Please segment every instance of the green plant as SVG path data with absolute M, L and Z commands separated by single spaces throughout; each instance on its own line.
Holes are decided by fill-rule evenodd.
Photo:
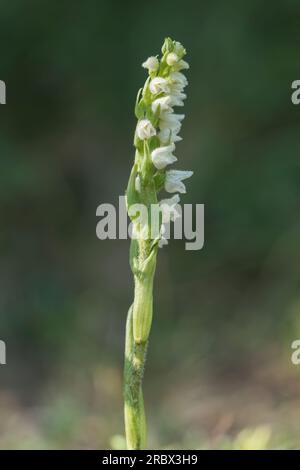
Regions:
M 180 215 L 175 207 L 179 201 L 179 195 L 158 201 L 158 193 L 163 189 L 171 193 L 186 193 L 185 185 L 182 181 L 192 175 L 191 171 L 166 170 L 167 166 L 178 160 L 173 154 L 175 143 L 181 139 L 178 135 L 184 115 L 174 113 L 173 106 L 183 106 L 186 96 L 183 91 L 188 81 L 181 71 L 190 67 L 183 59 L 186 51 L 180 43 L 167 38 L 162 46 L 162 58 L 149 57 L 143 65 L 148 71 L 149 75 L 143 88 L 139 90 L 134 111 L 138 120 L 134 138 L 134 144 L 136 149 L 134 162 L 129 179 L 126 195 L 127 210 L 132 223 L 132 237 L 130 251 L 130 264 L 134 279 L 134 300 L 128 312 L 126 328 L 125 363 L 124 374 L 125 425 L 127 449 L 143 449 L 146 444 L 146 425 L 142 389 L 142 383 L 149 335 L 152 321 L 153 305 L 153 286 L 158 248 L 167 243 L 166 232 L 166 225 Z

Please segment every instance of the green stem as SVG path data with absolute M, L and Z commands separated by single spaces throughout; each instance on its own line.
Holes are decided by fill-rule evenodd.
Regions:
M 125 356 L 124 379 L 124 397 L 125 405 L 124 409 L 125 419 L 125 429 L 127 445 L 128 450 L 140 450 L 146 447 L 146 427 L 142 388 L 142 384 L 147 347 L 147 343 L 135 344 L 133 336 L 133 306 L 131 306 L 128 312 L 126 327 Z
M 149 333 L 151 328 L 153 303 L 153 283 L 156 265 L 157 246 L 153 247 L 149 241 L 139 240 L 137 245 L 134 240 L 131 249 L 132 266 L 134 271 L 135 290 L 134 293 L 134 301 L 128 312 L 126 327 L 124 380 L 125 420 L 125 428 L 127 448 L 131 450 L 135 450 L 144 449 L 146 444 L 146 426 L 142 387 Z

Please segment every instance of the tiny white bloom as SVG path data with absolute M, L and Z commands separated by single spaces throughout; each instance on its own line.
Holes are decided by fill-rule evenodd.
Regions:
M 184 119 L 185 115 L 183 114 L 178 114 L 165 112 L 161 114 L 159 124 L 160 129 L 170 129 L 174 131 L 176 133 L 178 133 L 181 128 L 181 121 Z
M 170 193 L 178 192 L 181 193 L 186 193 L 186 189 L 185 185 L 182 181 L 192 176 L 193 175 L 193 171 L 192 171 L 170 170 L 166 172 L 165 186 L 165 190 Z
M 171 106 L 183 106 L 184 104 L 183 99 L 187 98 L 186 97 L 186 95 L 182 93 L 180 94 L 169 95 L 169 101 Z
M 158 57 L 150 56 L 142 65 L 142 67 L 149 70 L 149 72 L 157 71 L 159 67 L 159 60 L 156 58 Z
M 165 78 L 161 77 L 156 77 L 152 79 L 149 86 L 151 93 L 155 95 L 160 93 L 162 92 L 167 94 L 170 92 L 170 88 L 168 82 Z
M 181 141 L 183 139 L 172 130 L 165 128 L 167 129 L 162 129 L 158 134 L 159 139 L 162 144 L 168 144 L 170 141 L 170 143 L 177 142 Z
M 180 56 L 181 57 L 185 55 L 186 54 L 186 50 L 185 49 L 180 42 L 176 41 L 174 42 L 175 50 L 176 54 Z
M 170 123 L 179 122 L 183 120 L 185 116 L 184 114 L 178 114 L 170 112 L 163 112 L 161 118 L 163 120 Z
M 138 174 L 135 179 L 135 189 L 137 192 L 141 192 L 141 182 L 140 177 Z
M 184 95 L 183 90 L 184 92 L 185 85 L 177 83 L 172 83 L 170 86 L 170 93 L 173 95 L 180 96 Z
M 174 69 L 172 70 L 179 71 L 185 69 L 189 69 L 189 64 L 185 61 L 182 59 L 180 61 L 175 64 L 174 65 Z
M 174 151 L 175 147 L 174 143 L 171 144 L 167 146 L 159 147 L 152 151 L 151 156 L 153 164 L 157 169 L 162 169 L 166 167 L 168 165 L 173 163 L 178 160 L 177 159 L 172 153 Z
M 186 99 L 187 95 L 181 91 L 176 90 L 172 90 L 172 94 L 170 96 L 177 99 L 184 100 Z
M 171 82 L 174 84 L 183 85 L 181 86 L 186 86 L 188 83 L 188 81 L 184 74 L 183 74 L 180 72 L 172 72 L 170 75 Z
M 170 96 L 166 96 L 164 97 L 158 98 L 152 102 L 152 111 L 155 113 L 157 110 L 158 106 L 160 106 L 161 113 L 163 111 L 171 111 L 171 101 L 172 101 Z
M 179 60 L 178 55 L 172 52 L 167 55 L 166 61 L 169 66 L 172 66 L 178 62 Z
M 156 135 L 156 131 L 151 122 L 147 119 L 143 119 L 139 121 L 136 128 L 136 132 L 139 138 L 142 140 L 148 139 L 153 136 Z

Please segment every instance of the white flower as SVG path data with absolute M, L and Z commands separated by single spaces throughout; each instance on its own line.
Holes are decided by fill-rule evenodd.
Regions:
M 154 100 L 152 104 L 152 111 L 155 113 L 157 110 L 158 106 L 160 106 L 160 111 L 163 112 L 173 113 L 172 107 L 175 106 L 183 106 L 184 104 L 183 99 L 187 97 L 184 93 L 180 93 L 176 94 L 176 92 L 173 96 L 173 94 L 161 97 Z
M 156 131 L 151 122 L 147 119 L 143 119 L 138 122 L 136 129 L 137 136 L 142 140 L 148 139 L 153 136 L 156 135 Z
M 164 199 L 159 202 L 160 210 L 161 208 L 162 218 L 162 224 L 171 222 L 169 221 L 174 221 L 178 218 L 181 217 L 181 213 L 176 206 L 179 204 L 180 200 L 180 196 L 177 194 L 170 198 Z
M 166 144 L 180 141 L 183 139 L 173 131 L 169 129 L 162 129 L 158 134 L 159 139 L 162 144 Z
M 167 55 L 166 61 L 169 66 L 172 66 L 178 62 L 179 60 L 178 55 L 172 52 Z
M 176 133 L 178 133 L 181 127 L 181 121 L 184 119 L 185 115 L 183 114 L 178 114 L 167 112 L 165 112 L 161 114 L 159 124 L 160 129 L 169 129 L 173 130 Z
M 167 94 L 170 92 L 170 88 L 168 82 L 165 78 L 161 77 L 156 77 L 152 79 L 149 86 L 151 93 L 155 95 L 160 93 L 162 92 Z
M 183 99 L 187 98 L 185 97 L 187 96 L 183 93 L 177 93 L 179 94 L 169 95 L 169 101 L 171 106 L 183 106 L 184 104 Z
M 141 182 L 140 177 L 138 174 L 135 179 L 135 189 L 137 192 L 141 192 Z
M 172 100 L 170 96 L 166 96 L 164 97 L 158 98 L 152 102 L 152 111 L 155 113 L 157 110 L 158 106 L 160 106 L 161 113 L 163 111 L 170 111 L 172 110 L 170 106 L 171 106 L 171 102 Z
M 150 56 L 142 65 L 142 67 L 149 70 L 149 72 L 156 71 L 158 70 L 159 66 L 159 60 L 156 58 L 158 57 Z
M 175 96 L 180 96 L 184 95 L 184 86 L 180 84 L 174 84 L 171 86 L 171 90 L 170 93 Z
M 186 54 L 186 50 L 185 49 L 180 42 L 176 41 L 174 42 L 175 50 L 176 54 L 180 56 L 181 57 L 182 57 Z
M 168 165 L 173 163 L 178 160 L 177 159 L 172 153 L 174 151 L 175 147 L 174 143 L 171 144 L 167 146 L 159 147 L 152 151 L 151 156 L 153 164 L 157 169 L 162 169 L 166 167 Z
M 180 85 L 184 86 L 188 85 L 188 81 L 185 76 L 185 75 L 180 72 L 172 72 L 170 75 L 171 83 Z
M 186 61 L 182 60 L 178 60 L 180 61 L 175 64 L 174 63 L 173 70 L 178 71 L 185 69 L 189 69 L 189 65 Z
M 171 94 L 176 95 L 183 95 L 183 91 L 188 82 L 186 78 L 182 73 L 177 71 L 178 72 L 172 72 L 170 75 L 169 81 L 170 89 Z
M 182 181 L 192 176 L 193 175 L 193 171 L 170 170 L 166 172 L 165 186 L 165 190 L 170 193 L 178 192 L 181 193 L 186 193 L 186 189 L 185 185 Z

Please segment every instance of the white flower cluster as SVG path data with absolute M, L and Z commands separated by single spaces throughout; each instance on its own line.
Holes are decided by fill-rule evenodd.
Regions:
M 193 175 L 193 171 L 171 170 L 166 170 L 167 166 L 172 164 L 178 160 L 174 155 L 175 143 L 183 139 L 179 136 L 184 115 L 175 113 L 173 108 L 177 106 L 183 106 L 186 96 L 184 90 L 188 82 L 182 71 L 189 68 L 189 64 L 182 59 L 186 51 L 180 43 L 167 38 L 162 49 L 163 55 L 161 61 L 156 57 L 150 57 L 141 65 L 149 71 L 149 78 L 144 87 L 141 101 L 144 111 L 137 124 L 136 135 L 139 141 L 149 143 L 149 156 L 155 169 L 163 178 L 164 189 L 170 193 L 186 193 L 186 188 L 183 181 Z M 171 198 L 162 200 L 160 204 L 163 216 L 163 224 L 175 219 L 169 214 L 174 213 L 175 207 L 181 199 L 177 194 Z M 168 242 L 163 238 L 164 224 L 162 227 L 160 246 Z M 141 186 L 139 179 L 136 185 L 137 191 Z

